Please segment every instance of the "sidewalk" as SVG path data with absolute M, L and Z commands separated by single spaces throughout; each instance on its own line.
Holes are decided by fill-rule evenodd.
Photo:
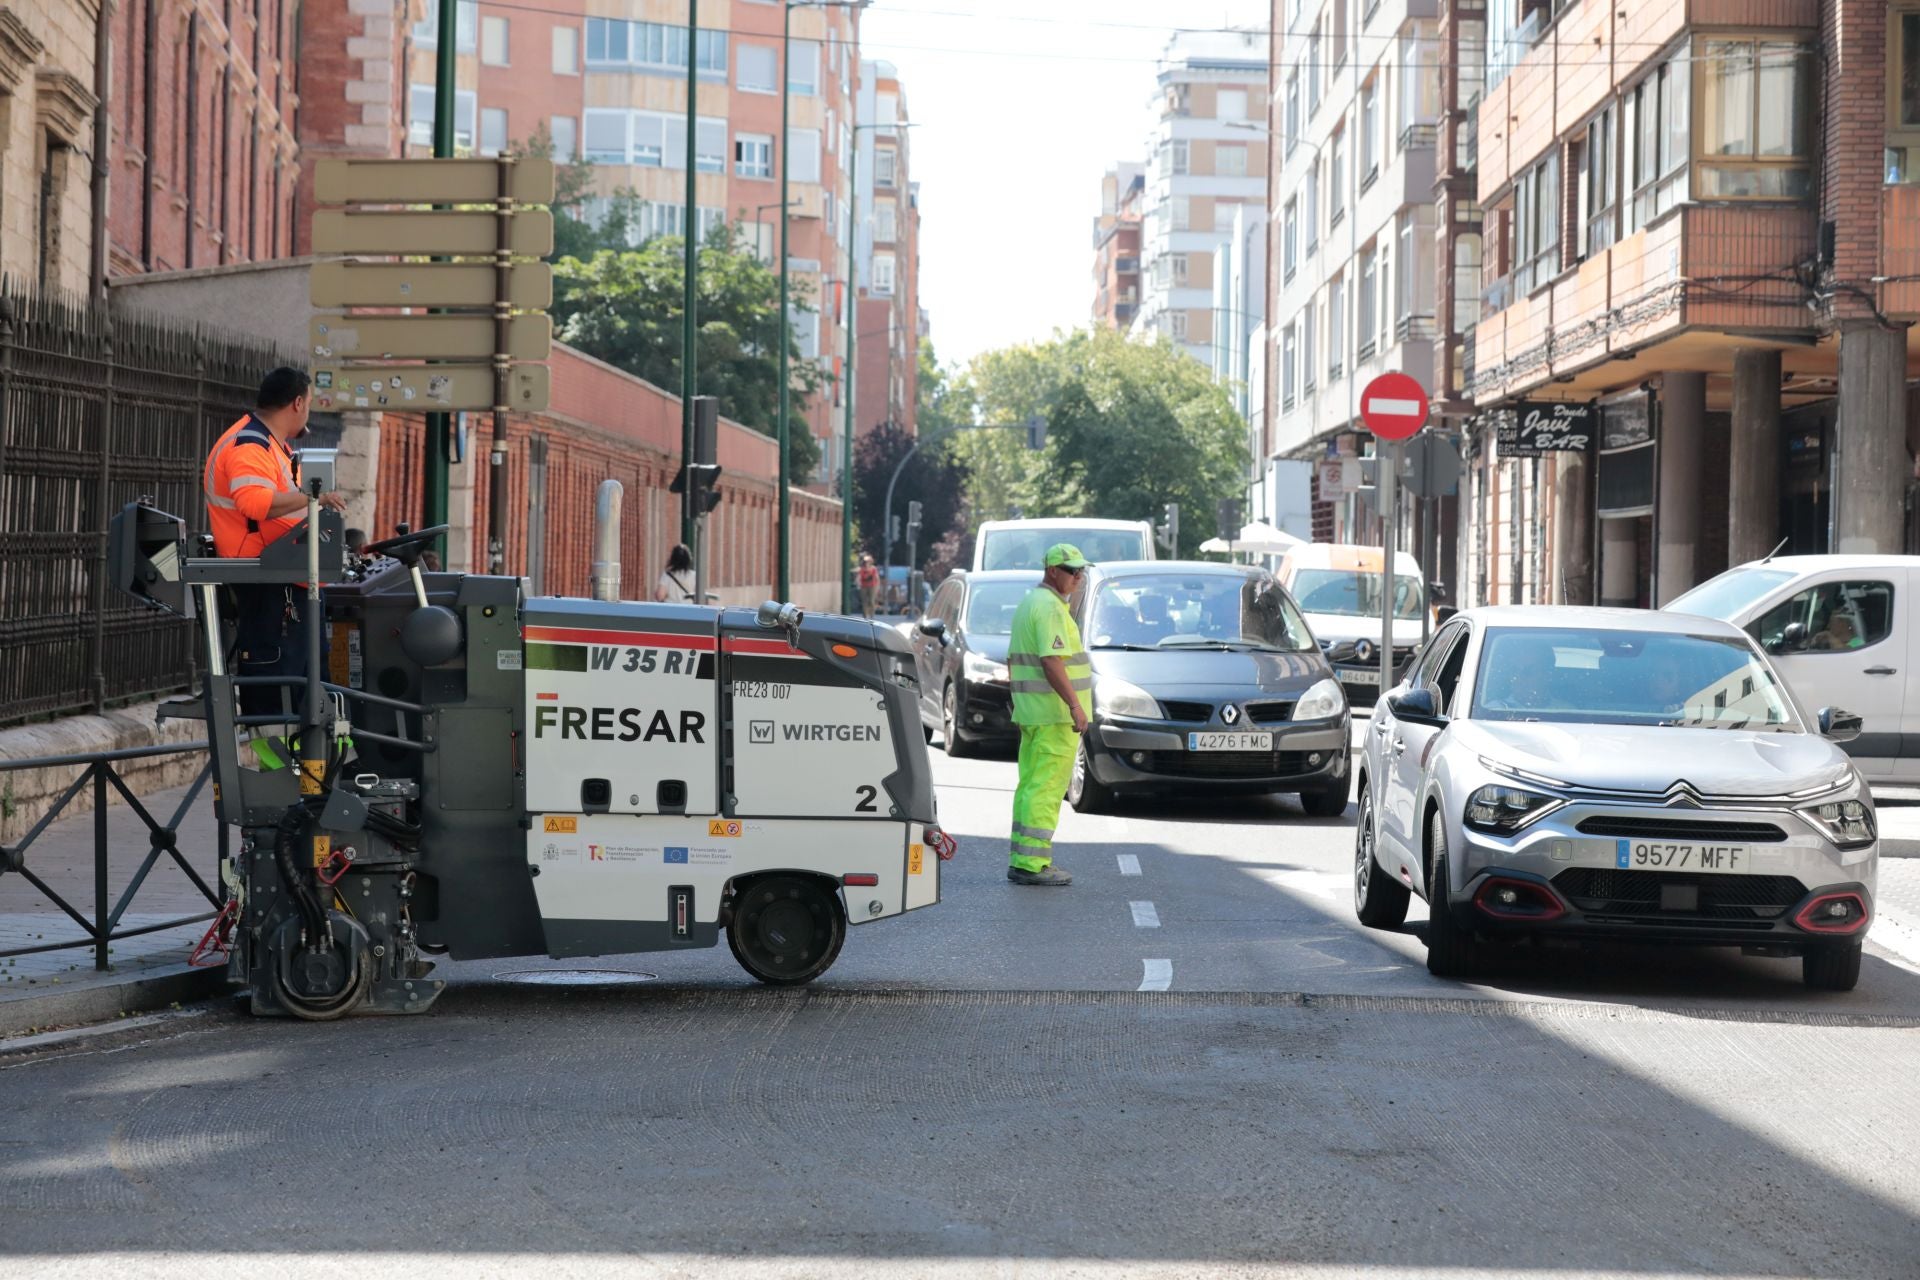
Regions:
M 184 962 L 208 925 L 205 921 L 110 943 L 108 972 L 95 972 L 93 945 L 0 959 L 0 1036 L 38 1027 L 92 1021 L 217 993 L 221 988 L 221 969 L 188 970 Z M 61 819 L 42 833 L 26 851 L 26 867 L 90 921 L 94 915 L 94 817 L 87 813 Z M 85 938 L 84 930 L 20 875 L 0 873 L 0 951 Z M 209 913 L 212 905 L 169 855 L 162 854 L 121 920 L 124 928 Z M 152 848 L 147 827 L 124 803 L 108 809 L 110 911 Z M 216 830 L 209 782 L 181 823 L 177 838 L 182 854 L 217 893 Z M 168 823 L 189 789 L 180 786 L 140 797 L 157 822 Z
M 1870 943 L 1893 953 L 1916 969 L 1920 969 L 1920 788 L 1874 788 L 1881 840 L 1877 901 L 1878 916 L 1869 930 Z

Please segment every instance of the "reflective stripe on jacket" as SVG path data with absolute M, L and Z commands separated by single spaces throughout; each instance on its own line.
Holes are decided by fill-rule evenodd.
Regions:
M 1092 716 L 1092 671 L 1077 628 L 1062 598 L 1044 585 L 1031 591 L 1018 608 L 1013 622 L 1008 661 L 1015 723 L 1027 725 L 1073 723 L 1072 711 L 1047 680 L 1042 660 L 1053 656 L 1065 660 L 1067 674 L 1085 715 Z
M 222 434 L 209 453 L 203 472 L 203 491 L 207 506 L 208 528 L 214 539 L 216 554 L 223 557 L 251 557 L 299 523 L 303 513 L 297 512 L 273 519 L 264 515 L 273 494 L 297 490 L 297 466 L 289 450 L 277 440 L 259 419 L 249 412 Z M 255 492 L 266 495 L 266 502 L 257 501 Z M 246 508 L 259 512 L 250 516 Z

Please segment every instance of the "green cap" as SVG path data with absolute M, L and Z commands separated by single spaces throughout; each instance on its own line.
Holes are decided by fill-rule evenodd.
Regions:
M 1079 549 L 1071 544 L 1061 543 L 1050 547 L 1045 554 L 1045 566 L 1049 568 L 1056 567 L 1064 567 L 1072 569 L 1083 569 L 1089 566 Z

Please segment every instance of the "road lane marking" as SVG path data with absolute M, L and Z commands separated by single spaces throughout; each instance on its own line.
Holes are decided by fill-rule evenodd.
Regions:
M 1140 876 L 1142 872 L 1137 855 L 1127 854 L 1116 855 L 1120 874 L 1124 876 Z
M 1143 959 L 1143 979 L 1137 990 L 1142 991 L 1169 991 L 1172 978 L 1172 965 L 1170 959 Z
M 1130 901 L 1130 906 L 1134 924 L 1142 928 L 1157 928 L 1161 925 L 1152 901 Z

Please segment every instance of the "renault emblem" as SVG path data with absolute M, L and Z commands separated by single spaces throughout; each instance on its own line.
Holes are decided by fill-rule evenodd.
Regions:
M 1370 661 L 1374 655 L 1374 647 L 1370 641 L 1363 639 L 1356 642 L 1354 652 L 1357 660 L 1364 663 Z
M 1241 714 L 1238 708 L 1233 704 L 1224 704 L 1221 714 L 1223 722 L 1229 725 L 1237 723 Z

